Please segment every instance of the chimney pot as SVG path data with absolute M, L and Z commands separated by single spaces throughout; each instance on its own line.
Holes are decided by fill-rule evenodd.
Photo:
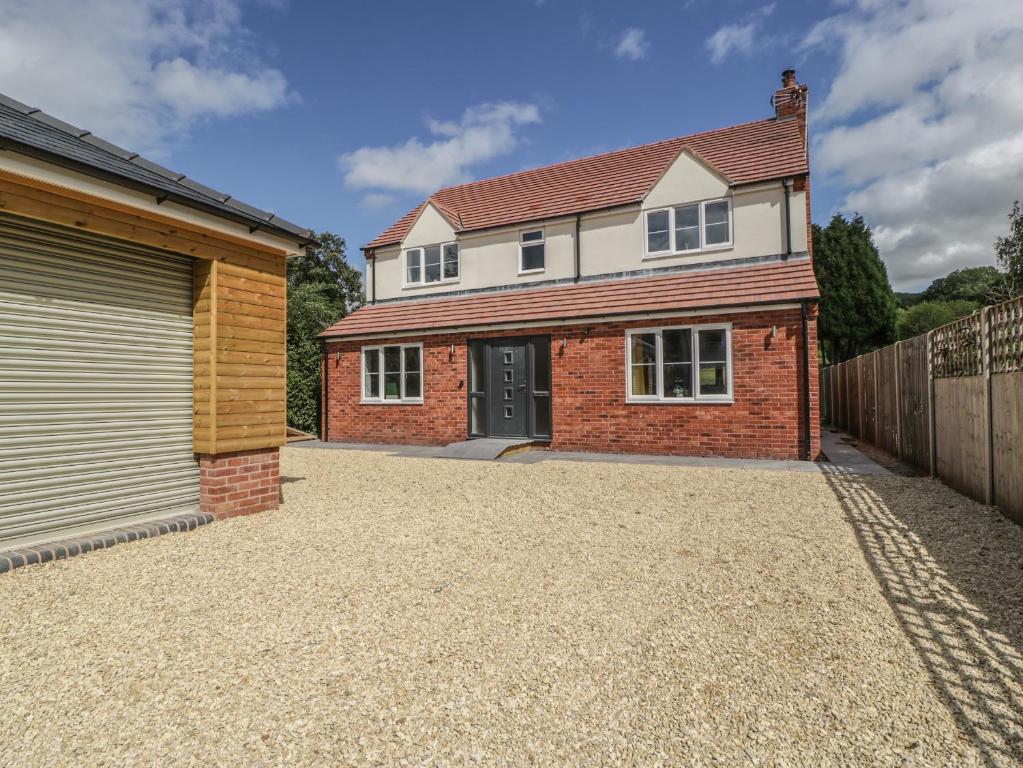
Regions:
M 782 84 L 784 88 L 788 88 L 795 87 L 797 83 L 796 78 L 796 69 L 786 69 L 782 74 Z

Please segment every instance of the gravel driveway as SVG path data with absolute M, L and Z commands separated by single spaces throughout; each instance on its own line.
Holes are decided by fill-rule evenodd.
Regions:
M 899 477 L 837 478 L 814 474 L 561 462 L 528 465 L 393 457 L 376 453 L 292 448 L 283 450 L 284 508 L 0 576 L 0 765 L 669 765 L 689 766 L 1014 765 L 1023 757 L 1023 531 L 996 514 L 929 480 Z

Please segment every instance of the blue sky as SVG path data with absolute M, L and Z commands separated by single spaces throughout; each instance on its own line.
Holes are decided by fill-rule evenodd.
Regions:
M 254 34 L 275 44 L 270 61 L 284 72 L 301 101 L 274 112 L 247 118 L 243 138 L 238 127 L 212 123 L 195 132 L 187 146 L 174 151 L 173 161 L 231 190 L 244 190 L 257 204 L 270 206 L 305 225 L 342 232 L 352 246 L 361 246 L 426 196 L 415 190 L 388 190 L 394 203 L 376 208 L 362 203 L 372 189 L 347 187 L 336 157 L 361 147 L 395 146 L 414 138 L 431 141 L 427 120 L 458 120 L 467 108 L 491 101 L 537 105 L 540 122 L 520 126 L 515 148 L 467 167 L 470 177 L 480 178 L 769 116 L 769 99 L 784 68 L 800 63 L 789 48 L 778 44 L 753 56 L 736 55 L 718 65 L 711 63 L 705 42 L 725 21 L 763 4 L 693 2 L 687 10 L 679 3 L 546 3 L 294 3 L 285 9 L 252 11 L 245 15 Z M 614 55 L 625 29 L 643 29 L 647 44 L 646 55 L 638 60 Z M 772 34 L 786 34 L 784 15 L 812 10 L 814 3 L 800 3 L 765 20 Z M 817 65 L 803 65 L 799 76 L 816 91 Z M 815 202 L 824 215 L 835 202 L 815 187 Z M 252 152 L 271 154 L 255 167 L 245 168 Z
M 333 230 L 348 238 L 351 261 L 361 266 L 360 246 L 437 187 L 768 116 L 781 71 L 791 65 L 810 88 L 814 220 L 824 223 L 835 210 L 860 210 L 873 226 L 897 288 L 916 288 L 957 266 L 993 262 L 990 243 L 1002 229 L 1023 169 L 1023 71 L 1019 62 L 1023 31 L 1014 0 L 986 0 L 962 11 L 953 0 L 848 0 L 844 2 L 661 0 L 639 4 L 561 0 L 510 2 L 355 3 L 222 0 L 7 0 L 0 10 L 0 90 L 165 163 L 199 180 L 317 230 Z

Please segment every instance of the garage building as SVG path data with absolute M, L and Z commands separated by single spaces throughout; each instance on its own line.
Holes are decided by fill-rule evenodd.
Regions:
M 311 233 L 279 217 L 247 205 L 14 100 L 0 99 L 0 552 L 188 514 L 222 517 L 274 508 L 279 502 L 278 448 L 286 442 L 285 389 L 286 259 L 311 243 Z

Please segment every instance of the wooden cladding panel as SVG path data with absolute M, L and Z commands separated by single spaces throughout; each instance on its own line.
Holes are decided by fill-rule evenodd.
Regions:
M 276 271 L 274 263 L 287 253 L 283 250 L 269 246 L 254 247 L 242 238 L 168 216 L 135 208 L 128 205 L 0 169 L 0 209 L 7 212 L 203 259 L 229 261 L 238 267 L 281 277 Z
M 193 265 L 193 450 L 198 453 L 215 453 L 215 431 L 213 422 L 200 420 L 202 415 L 210 413 L 209 377 L 198 377 L 197 372 L 204 370 L 208 372 L 215 364 L 211 351 L 214 340 L 214 329 L 213 306 L 208 302 L 215 289 L 214 275 L 217 262 L 197 260 Z M 200 398 L 201 393 L 206 398 Z
M 250 263 L 236 264 L 229 259 L 216 259 L 206 267 L 196 266 L 195 315 L 196 319 L 194 422 L 195 445 L 213 453 L 279 446 L 286 442 L 286 327 L 285 264 L 283 258 L 255 270 Z M 199 326 L 199 317 L 210 327 Z

